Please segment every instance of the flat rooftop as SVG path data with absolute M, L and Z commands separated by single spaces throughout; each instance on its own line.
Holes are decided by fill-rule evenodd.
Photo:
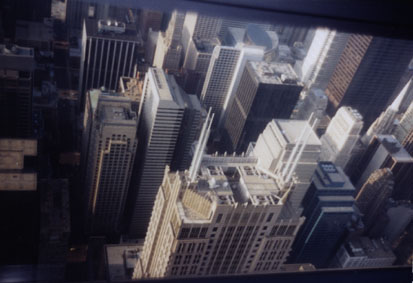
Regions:
M 107 31 L 99 32 L 99 20 L 86 19 L 85 22 L 86 28 L 86 32 L 87 36 L 103 38 L 118 40 L 133 41 L 141 44 L 141 40 L 135 25 L 131 24 L 119 23 L 126 26 L 125 27 L 124 32 L 120 33 L 118 33 Z
M 273 62 L 257 61 L 249 61 L 248 66 L 252 69 L 257 80 L 262 83 L 271 84 L 284 84 L 303 85 L 298 82 L 298 77 L 293 68 L 290 64 L 286 63 Z
M 105 250 L 107 269 L 109 281 L 130 280 L 134 265 L 137 261 L 142 250 L 143 246 L 142 244 L 120 244 L 118 245 L 106 245 Z
M 392 157 L 395 161 L 402 163 L 413 163 L 413 158 L 393 135 L 380 135 L 376 136 L 378 140 L 381 144 Z
M 311 128 L 308 122 L 304 120 L 277 119 L 272 121 L 279 129 L 288 143 L 290 143 L 295 144 L 298 140 L 301 134 L 305 127 Z M 319 139 L 312 129 L 308 139 L 307 145 L 317 145 L 321 146 L 321 143 Z
M 210 40 L 206 40 L 198 39 L 194 38 L 193 41 L 198 52 L 202 53 L 206 53 L 208 54 L 212 53 L 215 46 L 220 45 L 220 41 L 216 38 Z
M 151 68 L 147 71 L 152 74 L 156 88 L 157 88 L 160 99 L 163 101 L 175 102 L 178 107 L 183 107 L 184 103 L 181 92 L 183 91 L 177 84 L 173 76 L 165 74 L 163 70 L 159 68 Z M 171 106 L 173 105 L 171 102 Z

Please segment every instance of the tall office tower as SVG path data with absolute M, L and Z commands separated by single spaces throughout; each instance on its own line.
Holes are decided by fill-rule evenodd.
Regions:
M 132 24 L 127 24 L 122 22 L 107 20 L 85 20 L 83 27 L 82 40 L 82 48 L 79 84 L 79 91 L 82 96 L 81 106 L 84 104 L 86 93 L 89 89 L 104 87 L 111 90 L 117 90 L 120 76 L 135 77 L 138 58 L 142 42 L 137 34 L 136 27 Z
M 411 133 L 413 132 L 413 101 L 402 116 L 399 123 L 394 131 L 394 134 L 398 141 L 402 143 L 405 138 Z
M 413 191 L 411 188 L 411 184 L 413 184 L 413 162 L 408 162 L 406 163 L 398 163 L 400 164 L 395 163 L 392 169 L 395 181 L 395 185 L 394 192 L 392 197 L 398 200 L 410 200 L 413 204 Z M 410 156 L 413 156 L 413 129 L 408 136 L 403 140 L 402 144 L 404 148 Z
M 241 51 L 237 48 L 226 46 L 221 46 L 217 45 L 214 49 L 211 56 L 210 62 L 201 93 L 201 101 L 204 107 L 208 109 L 211 108 L 216 118 L 213 123 L 217 125 L 217 120 L 220 117 L 225 100 L 230 87 L 231 82 L 236 69 L 238 60 L 240 59 Z
M 160 30 L 161 28 L 163 14 L 159 11 L 149 10 L 141 10 L 139 16 L 139 30 L 144 40 L 147 40 L 149 29 L 150 29 L 155 32 Z
M 297 72 L 301 77 L 302 81 L 309 87 L 319 88 L 323 90 L 327 87 L 328 82 L 337 64 L 347 42 L 349 34 L 337 32 L 337 31 L 324 28 L 317 28 L 310 42 L 307 54 L 303 60 L 298 62 L 295 67 Z
M 371 239 L 367 237 L 359 237 L 348 241 L 341 246 L 336 256 L 336 267 L 341 268 L 373 268 L 388 267 L 392 266 L 396 259 L 396 255 L 392 252 L 391 247 L 388 242 L 383 239 Z
M 270 174 L 277 174 L 288 180 L 292 178 L 296 179 L 296 183 L 294 188 L 289 197 L 292 207 L 296 210 L 300 210 L 303 199 L 311 182 L 311 179 L 316 169 L 321 149 L 321 143 L 314 131 L 311 126 L 308 121 L 296 120 L 272 120 L 259 137 L 252 151 L 252 155 L 258 158 L 257 166 Z
M 67 179 L 43 179 L 39 181 L 40 204 L 40 224 L 39 247 L 38 263 L 53 265 L 61 269 L 62 281 L 64 277 L 64 269 L 66 262 L 69 249 L 70 223 L 69 190 L 69 184 Z
M 228 111 L 228 115 L 224 127 L 224 134 L 227 140 L 225 144 L 227 151 L 231 152 L 235 151 L 242 152 L 246 150 L 250 142 L 255 141 L 272 119 L 288 119 L 296 104 L 303 85 L 299 81 L 291 65 L 283 63 L 269 63 L 262 61 L 248 61 L 245 67 L 239 84 L 235 94 L 234 102 Z
M 182 31 L 185 18 L 185 12 L 175 10 L 172 14 L 171 18 L 169 22 L 168 27 L 165 33 L 159 33 L 154 58 L 153 66 L 159 68 L 170 71 L 178 71 L 180 67 L 182 54 L 182 46 L 181 41 L 182 35 Z
M 275 32 L 267 32 L 256 25 L 248 25 L 246 29 L 229 28 L 225 41 L 226 46 L 216 46 L 213 52 L 203 88 L 201 94 L 201 101 L 206 108 L 211 107 L 215 115 L 214 126 L 224 127 L 227 111 L 231 106 L 243 72 L 247 61 L 260 61 L 264 59 L 271 62 L 276 56 L 278 44 L 278 38 Z
M 185 61 L 191 39 L 196 40 L 204 40 L 206 41 L 211 40 L 217 37 L 221 27 L 223 19 L 215 16 L 204 15 L 194 12 L 188 12 L 185 17 L 182 33 L 182 42 Z
M 184 79 L 183 87 L 187 93 L 193 93 L 199 96 L 201 95 L 202 87 L 203 87 L 213 51 L 215 47 L 220 44 L 219 40 L 217 38 L 205 40 L 195 38 L 191 38 L 187 48 L 186 57 L 183 65 Z
M 32 48 L 26 48 L 15 45 L 10 46 L 0 45 L 0 137 L 28 138 L 32 136 L 32 95 L 33 75 L 35 66 L 34 51 Z
M 308 90 L 304 98 L 298 105 L 296 110 L 292 114 L 290 118 L 300 120 L 308 120 L 313 112 L 314 117 L 320 120 L 325 117 L 325 111 L 327 107 L 328 99 L 323 90 L 314 88 Z
M 406 91 L 399 92 L 399 94 L 388 108 L 383 112 L 381 114 L 374 122 L 369 128 L 365 134 L 361 139 L 361 140 L 365 145 L 369 144 L 375 135 L 393 134 L 395 130 L 397 125 L 395 120 L 400 108 L 401 103 L 403 102 L 407 93 L 407 89 Z
M 181 94 L 181 96 L 184 101 L 185 108 L 181 126 L 176 145 L 173 158 L 171 164 L 171 171 L 183 171 L 189 169 L 191 162 L 191 158 L 193 146 L 200 134 L 202 126 L 203 121 L 207 114 L 206 110 L 202 107 L 198 98 L 196 95 L 188 95 L 177 86 L 175 80 L 170 81 L 172 87 L 174 88 L 178 87 Z
M 402 75 L 409 63 L 413 55 L 413 42 L 406 40 L 402 40 L 387 38 L 374 37 L 366 35 L 354 35 L 350 36 L 333 73 L 325 90 L 330 102 L 327 111 L 330 116 L 334 115 L 338 108 L 344 105 L 350 106 L 358 110 L 363 117 L 364 121 L 364 128 L 367 129 L 371 124 L 380 114 L 383 111 L 395 89 Z
M 173 81 L 172 76 L 167 76 L 162 69 L 154 68 L 149 68 L 144 81 L 143 94 L 140 112 L 140 123 L 138 133 L 140 139 L 137 157 L 135 164 L 138 178 L 132 185 L 131 190 L 138 195 L 131 197 L 134 201 L 131 222 L 129 228 L 129 233 L 131 237 L 141 237 L 145 235 L 158 188 L 162 183 L 165 167 L 171 163 L 179 134 L 184 114 L 185 103 L 181 95 L 180 89 Z
M 374 137 L 372 141 L 355 167 L 353 175 L 351 177 L 352 182 L 356 187 L 358 189 L 366 182 L 369 177 L 376 169 L 389 168 L 391 169 L 393 174 L 405 165 L 413 165 L 413 158 L 399 142 L 391 135 L 380 135 Z
M 276 27 L 277 34 L 279 35 L 281 45 L 282 44 L 284 44 L 293 47 L 296 42 L 300 42 L 302 43 L 306 39 L 309 29 L 308 27 L 297 26 L 291 25 L 281 25 Z
M 373 172 L 361 188 L 356 197 L 356 204 L 360 211 L 363 215 L 363 221 L 367 231 L 374 225 L 377 218 L 383 211 L 386 202 L 392 193 L 394 184 L 393 175 L 389 168 L 384 168 L 382 169 L 378 169 Z
M 299 231 L 295 240 L 289 260 L 292 263 L 310 263 L 319 268 L 328 266 L 336 251 L 346 231 L 346 226 L 355 212 L 354 207 L 354 197 L 355 189 L 341 168 L 336 166 L 330 162 L 320 162 L 314 175 L 312 183 L 303 201 L 304 210 L 302 215 L 307 219 Z
M 151 220 L 141 255 L 133 273 L 133 279 L 147 278 L 197 276 L 225 275 L 253 273 L 271 273 L 279 271 L 288 255 L 295 236 L 304 219 L 299 217 L 284 200 L 287 193 L 278 186 L 276 180 L 255 167 L 255 162 L 245 157 L 210 157 L 208 163 L 201 166 L 193 180 L 188 171 L 184 172 L 170 173 L 167 168 L 154 205 Z
M 360 137 L 359 135 L 363 127 L 363 119 L 357 110 L 350 107 L 341 107 L 328 126 L 325 134 L 321 137 L 322 149 L 320 159 L 324 161 L 331 161 L 344 169 L 349 160 L 356 143 Z
M 137 125 L 137 117 L 131 106 L 131 100 L 116 93 L 104 92 L 100 90 L 90 90 L 87 97 L 84 120 L 82 142 L 82 167 L 86 207 L 86 228 L 88 233 L 92 234 L 113 236 L 119 233 L 121 217 L 123 216 L 133 165 L 137 143 L 136 135 Z

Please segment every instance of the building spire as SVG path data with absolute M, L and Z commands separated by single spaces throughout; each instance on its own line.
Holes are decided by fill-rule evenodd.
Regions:
M 399 111 L 400 106 L 404 99 L 412 82 L 413 78 L 413 76 L 404 87 L 401 91 L 396 98 L 389 107 L 391 109 L 392 109 L 397 112 Z

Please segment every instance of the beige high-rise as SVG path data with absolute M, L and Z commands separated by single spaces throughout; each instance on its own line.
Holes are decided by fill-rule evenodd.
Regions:
M 275 180 L 259 170 L 251 163 L 231 164 L 230 156 L 223 166 L 203 166 L 197 179 L 192 183 L 188 178 L 188 173 L 171 173 L 166 169 L 163 182 L 158 192 L 140 260 L 137 264 L 133 275 L 133 279 L 146 278 L 217 275 L 252 273 L 266 273 L 278 271 L 288 256 L 295 236 L 304 219 L 295 214 L 288 203 L 283 203 L 286 191 L 279 188 Z

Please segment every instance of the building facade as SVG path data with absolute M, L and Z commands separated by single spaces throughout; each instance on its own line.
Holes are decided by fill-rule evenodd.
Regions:
M 79 83 L 79 91 L 82 97 L 81 109 L 83 108 L 86 92 L 91 89 L 104 87 L 110 90 L 117 90 L 120 76 L 132 77 L 136 77 L 137 66 L 140 50 L 143 45 L 134 25 L 111 20 L 92 20 L 86 19 L 83 24 L 82 40 L 81 61 Z
M 346 105 L 358 110 L 363 117 L 364 123 L 364 127 L 366 130 L 385 108 L 389 100 L 396 88 L 403 73 L 407 67 L 413 55 L 412 41 L 387 38 L 375 37 L 368 35 L 352 34 L 349 38 L 326 88 L 326 93 L 329 98 L 328 114 L 332 117 L 341 106 Z
M 100 90 L 90 90 L 88 94 L 85 110 L 82 141 L 82 170 L 85 194 L 86 231 L 93 235 L 106 235 L 111 236 L 119 233 L 129 187 L 136 150 L 137 142 L 136 136 L 137 126 L 137 117 L 131 106 L 131 100 L 116 93 L 104 92 Z
M 266 177 L 253 166 L 246 164 L 233 167 L 210 166 L 201 168 L 200 176 L 194 182 L 190 182 L 187 174 L 165 172 L 164 180 L 158 192 L 140 261 L 136 266 L 133 279 L 146 278 L 223 275 L 253 273 L 269 273 L 279 271 L 289 253 L 295 235 L 303 220 L 279 200 L 283 195 L 272 178 Z
M 348 178 L 340 167 L 336 167 L 332 162 L 320 162 L 314 175 L 312 183 L 303 201 L 304 210 L 302 215 L 307 219 L 299 231 L 295 240 L 289 260 L 292 263 L 310 263 L 318 268 L 323 267 L 328 267 L 338 248 L 346 232 L 347 225 L 351 218 L 355 212 L 354 205 L 354 197 L 355 189 Z
M 34 48 L 26 48 L 15 45 L 10 46 L 0 45 L 0 136 L 11 138 L 30 138 L 33 136 L 32 127 L 32 95 L 34 70 L 35 66 L 34 52 Z
M 144 236 L 149 222 L 152 209 L 159 186 L 162 182 L 165 166 L 171 163 L 180 131 L 185 108 L 184 101 L 179 88 L 170 76 L 166 75 L 162 69 L 154 68 L 149 68 L 145 78 L 143 89 L 142 100 L 140 111 L 140 123 L 138 133 L 139 140 L 138 158 L 135 164 L 135 173 L 137 178 L 132 185 L 131 190 L 134 196 L 130 197 L 133 199 L 131 221 L 129 227 L 129 235 L 132 237 Z
M 356 204 L 363 216 L 362 218 L 367 231 L 368 230 L 373 227 L 379 215 L 385 212 L 384 209 L 385 204 L 392 193 L 394 184 L 393 175 L 389 168 L 384 168 L 382 169 L 378 169 L 373 172 L 361 188 L 356 197 Z
M 360 137 L 360 133 L 363 127 L 363 118 L 358 111 L 350 107 L 341 107 L 338 111 L 329 124 L 325 133 L 321 138 L 322 145 L 321 160 L 326 161 L 331 161 L 344 169 L 351 157 L 351 155 L 356 144 Z
M 224 127 L 224 133 L 227 139 L 226 143 L 228 152 L 242 152 L 246 150 L 250 142 L 256 141 L 259 135 L 272 119 L 288 119 L 296 104 L 300 93 L 303 87 L 298 81 L 297 77 L 291 65 L 283 63 L 271 63 L 255 61 L 248 61 L 245 67 L 238 87 L 236 91 L 234 101 L 228 111 L 228 115 Z
M 312 126 L 308 121 L 296 120 L 280 120 L 272 120 L 267 126 L 254 145 L 252 151 L 252 155 L 258 158 L 258 166 L 270 174 L 275 174 L 281 178 L 281 183 L 288 182 L 292 179 L 296 180 L 294 188 L 289 195 L 289 199 L 294 210 L 301 210 L 302 201 L 311 183 L 312 177 L 316 169 L 320 154 L 321 148 L 321 143 L 317 136 L 314 132 Z

